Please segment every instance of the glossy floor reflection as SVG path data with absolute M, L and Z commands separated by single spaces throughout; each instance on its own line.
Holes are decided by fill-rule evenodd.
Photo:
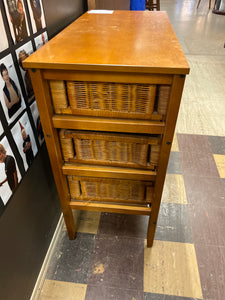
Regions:
M 91 212 L 75 212 L 78 228 L 77 238 L 73 241 L 69 241 L 64 226 L 62 226 L 56 246 L 46 271 L 44 283 L 40 288 L 39 299 L 67 299 L 106 300 L 110 299 L 125 300 L 186 300 L 190 299 L 223 300 L 225 296 L 225 151 L 225 50 L 224 46 L 225 16 L 213 14 L 208 8 L 208 1 L 202 0 L 197 11 L 197 1 L 185 0 L 161 0 L 161 10 L 167 11 L 168 15 L 190 65 L 191 71 L 187 77 L 169 162 L 153 249 L 146 249 L 147 217 Z

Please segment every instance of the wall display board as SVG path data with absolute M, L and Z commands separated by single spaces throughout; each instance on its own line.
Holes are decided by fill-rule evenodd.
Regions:
M 28 0 L 28 6 L 31 19 L 32 26 L 33 32 L 34 33 L 46 27 L 44 13 L 43 14 L 43 9 L 41 0 Z
M 8 3 L 4 0 L 0 0 L 0 61 L 7 56 L 11 55 L 25 105 L 23 109 L 13 121 L 9 122 L 6 118 L 3 108 L 4 103 L 0 103 L 0 143 L 6 140 L 8 144 L 6 148 L 11 150 L 10 154 L 16 161 L 18 173 L 21 179 L 16 189 L 12 193 L 6 181 L 0 188 L 0 279 L 0 299 L 32 299 L 37 297 L 32 294 L 36 281 L 61 215 L 58 197 L 47 151 L 45 144 L 35 97 L 30 99 L 26 88 L 25 73 L 21 68 L 18 60 L 22 55 L 21 51 L 25 50 L 30 55 L 30 43 L 34 51 L 38 50 L 34 40 L 43 33 L 46 37 L 45 42 L 54 36 L 81 15 L 84 11 L 84 0 L 41 0 L 42 10 L 42 29 L 37 30 L 32 10 L 30 10 L 30 0 L 23 0 L 29 34 L 27 38 L 16 43 L 12 36 L 8 16 Z M 26 157 L 23 151 L 23 141 L 19 121 L 25 129 L 26 133 L 30 135 L 32 150 L 35 158 L 30 168 L 27 167 Z M 0 172 L 1 180 L 5 180 L 5 164 L 0 162 Z M 8 188 L 9 194 L 7 200 L 3 188 Z M 35 143 L 38 151 L 35 156 Z M 24 119 L 30 121 L 24 125 Z M 17 146 L 17 137 L 21 144 Z M 15 1 L 16 6 L 18 1 Z
M 21 180 L 31 165 L 44 139 L 40 118 L 29 73 L 22 65 L 23 61 L 35 51 L 48 41 L 48 35 L 46 29 L 46 25 L 44 12 L 41 0 L 0 0 L 1 7 L 0 20 L 1 43 L 0 44 L 0 148 L 0 215 L 3 213 L 13 194 L 16 190 Z

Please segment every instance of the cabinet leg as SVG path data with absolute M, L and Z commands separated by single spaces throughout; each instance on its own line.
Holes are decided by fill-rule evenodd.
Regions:
M 76 229 L 73 215 L 72 210 L 70 207 L 67 209 L 68 210 L 63 212 L 64 219 L 66 226 L 69 238 L 71 240 L 75 239 Z
M 147 246 L 148 248 L 153 246 L 154 239 L 156 227 L 156 222 L 155 222 L 152 220 L 150 219 L 152 219 L 150 215 L 149 220 L 148 228 L 147 237 Z

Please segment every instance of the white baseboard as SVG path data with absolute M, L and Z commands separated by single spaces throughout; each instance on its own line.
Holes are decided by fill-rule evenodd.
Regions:
M 44 282 L 47 270 L 47 267 L 48 265 L 53 252 L 60 232 L 62 228 L 64 220 L 63 215 L 61 214 L 55 231 L 49 247 L 43 263 L 40 271 L 35 285 L 31 296 L 30 300 L 38 300 L 40 295 L 41 290 Z

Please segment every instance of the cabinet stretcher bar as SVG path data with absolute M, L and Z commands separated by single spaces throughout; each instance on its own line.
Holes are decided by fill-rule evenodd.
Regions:
M 74 164 L 72 165 L 65 165 L 62 167 L 62 171 L 64 175 L 81 176 L 96 177 L 111 178 L 120 179 L 135 180 L 150 181 L 154 181 L 156 177 L 156 172 L 154 171 L 144 170 L 124 168 L 110 167 L 102 167 L 98 166 L 98 168 L 93 168 L 93 166 L 85 165 L 78 165 Z
M 151 208 L 149 207 L 136 206 L 124 205 L 125 204 L 121 205 L 115 204 L 117 205 L 102 203 L 92 203 L 88 202 L 70 201 L 69 206 L 73 209 L 85 210 L 96 211 L 109 212 L 125 214 L 145 215 L 150 215 L 151 213 Z
M 141 120 L 119 119 L 114 119 L 94 117 L 85 117 L 61 115 L 54 115 L 52 119 L 53 124 L 54 128 L 72 129 L 79 130 L 91 130 L 100 131 L 117 132 L 121 132 L 121 128 L 123 128 L 123 132 L 133 133 L 154 134 L 163 134 L 165 129 L 165 123 L 163 122 Z

